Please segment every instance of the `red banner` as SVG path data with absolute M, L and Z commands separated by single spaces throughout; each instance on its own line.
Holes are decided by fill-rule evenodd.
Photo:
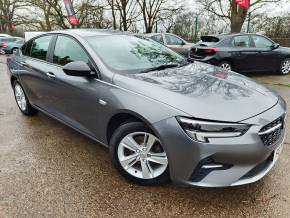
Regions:
M 75 13 L 71 0 L 64 0 L 65 7 L 67 11 L 68 16 L 67 18 L 70 24 L 74 26 L 77 26 L 78 25 L 78 21 L 76 16 Z
M 250 6 L 250 0 L 236 0 L 237 6 L 238 4 L 241 8 L 248 9 Z

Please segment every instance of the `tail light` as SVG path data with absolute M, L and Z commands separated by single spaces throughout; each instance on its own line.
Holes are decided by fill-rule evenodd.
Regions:
M 5 48 L 9 47 L 8 46 L 8 44 L 6 43 L 2 43 L 1 42 L 0 47 Z
M 205 50 L 204 48 L 204 52 L 209 54 L 213 54 L 219 51 L 219 48 L 206 48 Z

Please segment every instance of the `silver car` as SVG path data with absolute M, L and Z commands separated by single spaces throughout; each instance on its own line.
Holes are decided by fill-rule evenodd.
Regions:
M 147 33 L 149 34 L 145 34 L 145 36 L 150 38 L 164 45 L 169 48 L 186 57 L 188 57 L 190 49 L 191 49 L 194 44 L 186 41 L 178 36 L 170 33 Z
M 217 67 L 198 62 L 190 63 L 180 55 L 151 39 L 139 38 L 125 33 L 96 30 L 68 30 L 43 34 L 30 40 L 14 55 L 8 58 L 8 69 L 17 104 L 23 114 L 33 115 L 40 111 L 69 126 L 109 148 L 114 165 L 123 176 L 131 181 L 144 185 L 161 184 L 171 181 L 178 184 L 212 187 L 235 186 L 255 182 L 267 174 L 276 162 L 282 149 L 285 133 L 286 103 L 278 94 L 242 75 L 225 71 Z

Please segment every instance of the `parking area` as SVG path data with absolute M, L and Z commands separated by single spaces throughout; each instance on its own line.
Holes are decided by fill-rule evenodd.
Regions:
M 136 185 L 128 182 L 113 168 L 108 151 L 104 147 L 41 113 L 33 117 L 26 117 L 22 115 L 15 104 L 9 79 L 6 73 L 5 57 L 0 55 L 0 217 L 121 217 L 141 217 L 169 216 L 194 217 L 203 216 L 216 217 L 289 217 L 290 209 L 290 138 L 287 134 L 284 146 L 284 150 L 277 164 L 267 177 L 256 183 L 240 187 L 226 188 L 208 188 L 182 187 L 173 185 L 146 187 Z M 265 83 L 279 92 L 290 105 L 290 76 L 268 75 L 254 74 L 253 78 Z M 290 122 L 288 117 L 288 128 Z

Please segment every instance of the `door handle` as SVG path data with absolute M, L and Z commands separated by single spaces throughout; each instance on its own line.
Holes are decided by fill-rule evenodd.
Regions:
M 26 62 L 22 61 L 20 61 L 20 64 L 23 66 L 28 66 L 28 64 Z
M 55 74 L 54 74 L 51 72 L 47 72 L 46 74 L 48 78 L 55 79 L 56 78 Z

